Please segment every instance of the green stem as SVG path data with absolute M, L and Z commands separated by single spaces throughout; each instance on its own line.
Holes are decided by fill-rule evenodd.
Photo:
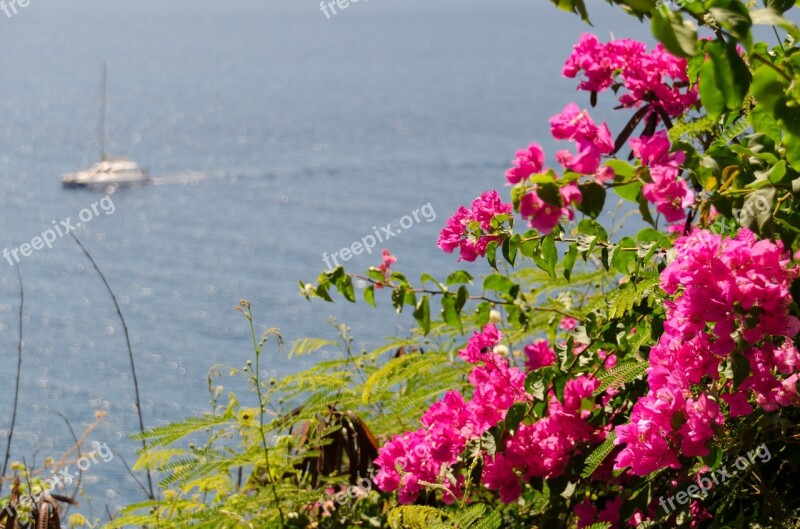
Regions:
M 254 379 L 259 402 L 259 430 L 265 455 L 265 467 L 267 478 L 276 502 L 276 507 L 278 511 L 280 519 L 281 527 L 285 527 L 285 519 L 281 504 L 281 500 L 278 494 L 274 479 L 272 473 L 269 452 L 269 448 L 265 433 L 264 416 L 264 403 L 261 389 L 260 370 L 260 359 L 264 341 L 260 344 L 258 343 L 252 313 L 249 303 L 242 302 L 247 311 L 243 311 L 249 322 L 256 358 Z

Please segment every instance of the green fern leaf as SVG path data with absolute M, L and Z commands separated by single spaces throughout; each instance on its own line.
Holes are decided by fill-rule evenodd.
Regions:
M 631 360 L 633 361 L 624 362 L 607 371 L 597 378 L 602 382 L 595 392 L 596 395 L 603 393 L 610 388 L 615 388 L 630 383 L 646 374 L 646 371 L 649 366 L 649 362 L 638 360 Z
M 592 475 L 608 456 L 614 448 L 615 444 L 616 435 L 613 429 L 604 442 L 593 451 L 586 460 L 584 470 L 581 477 L 588 478 Z

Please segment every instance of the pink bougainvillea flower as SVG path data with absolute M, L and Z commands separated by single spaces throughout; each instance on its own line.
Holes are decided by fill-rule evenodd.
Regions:
M 516 157 L 512 162 L 513 167 L 506 172 L 506 177 L 509 183 L 513 184 L 517 184 L 533 175 L 542 171 L 545 159 L 544 153 L 538 143 L 532 142 L 527 149 L 521 149 L 516 152 Z
M 492 226 L 492 221 L 499 215 L 510 215 L 514 209 L 510 203 L 503 203 L 495 190 L 485 192 L 473 201 L 470 209 L 461 206 L 447 222 L 440 234 L 437 245 L 445 252 L 452 253 L 457 247 L 460 251 L 459 261 L 463 260 L 472 262 L 486 254 L 486 248 L 491 241 L 500 240 L 499 229 Z
M 553 365 L 557 359 L 555 351 L 551 348 L 548 341 L 542 339 L 526 346 L 524 350 L 526 357 L 525 367 L 529 371 L 533 371 L 545 367 Z
M 378 270 L 383 274 L 383 282 L 376 282 L 373 286 L 377 289 L 381 289 L 391 282 L 391 265 L 397 262 L 397 258 L 386 249 L 384 249 L 382 253 L 382 263 L 378 266 Z
M 544 234 L 549 234 L 560 222 L 562 218 L 574 219 L 573 205 L 582 202 L 582 196 L 577 185 L 571 183 L 559 189 L 563 206 L 558 206 L 548 203 L 541 199 L 535 191 L 531 191 L 522 197 L 520 204 L 520 213 L 522 217 L 528 219 L 531 227 Z
M 575 329 L 577 322 L 575 318 L 569 317 L 564 317 L 561 321 L 559 327 L 563 330 L 571 331 Z
M 652 182 L 644 185 L 643 195 L 649 202 L 654 204 L 659 212 L 663 214 L 666 220 L 670 223 L 683 221 L 686 217 L 686 210 L 694 201 L 694 193 L 690 190 L 686 181 L 680 178 L 681 166 L 685 160 L 685 155 L 681 150 L 670 154 L 670 143 L 665 131 L 660 131 L 651 137 L 634 138 L 629 141 L 634 155 L 639 158 L 643 166 L 648 167 Z
M 576 143 L 577 155 L 565 149 L 556 154 L 557 161 L 565 168 L 581 175 L 591 175 L 598 174 L 602 155 L 610 154 L 614 148 L 614 143 L 610 132 L 606 124 L 596 125 L 587 111 L 581 109 L 574 103 L 569 103 L 561 113 L 550 118 L 551 132 L 554 138 L 560 140 L 569 140 Z M 608 169 L 599 173 L 601 178 L 608 178 Z

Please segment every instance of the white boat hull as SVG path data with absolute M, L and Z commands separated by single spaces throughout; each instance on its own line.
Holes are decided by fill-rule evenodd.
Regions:
M 61 181 L 64 188 L 91 188 L 95 189 L 139 187 L 151 183 L 151 178 L 147 170 L 139 167 L 136 163 L 128 160 L 117 159 L 113 160 L 105 160 L 98 163 L 86 170 L 72 173 L 63 173 Z

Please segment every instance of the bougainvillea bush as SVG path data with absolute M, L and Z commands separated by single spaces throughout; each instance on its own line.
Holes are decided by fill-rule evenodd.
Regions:
M 396 310 L 410 304 L 423 331 L 429 332 L 433 299 L 440 299 L 442 321 L 470 334 L 456 355 L 468 368 L 467 387 L 443 393 L 411 429 L 389 437 L 378 452 L 375 484 L 404 504 L 391 520 L 399 527 L 476 503 L 492 505 L 498 525 L 521 527 L 793 527 L 800 522 L 798 427 L 800 361 L 797 295 L 800 179 L 800 55 L 796 54 L 797 28 L 783 15 L 793 2 L 772 2 L 764 9 L 734 1 L 697 1 L 659 12 L 651 1 L 619 1 L 628 12 L 650 20 L 659 43 L 654 48 L 630 39 L 604 40 L 587 32 L 575 45 L 560 73 L 576 81 L 579 97 L 549 119 L 550 134 L 565 148 L 546 154 L 536 141 L 517 151 L 509 169 L 468 205 L 458 209 L 442 229 L 437 245 L 460 261 L 488 260 L 495 272 L 478 284 L 463 270 L 442 281 L 422 276 L 433 288 L 415 287 L 400 273 L 367 275 L 366 299 L 374 301 L 374 286 L 391 288 Z M 602 279 L 579 295 L 569 287 L 546 300 L 517 272 L 532 267 L 545 271 L 553 281 L 580 271 L 601 271 Z M 629 221 L 617 235 L 598 221 L 616 196 L 637 209 L 643 226 Z M 326 298 L 332 285 L 349 296 L 349 276 L 330 270 L 307 293 Z M 774 43 L 754 42 L 750 27 L 760 23 L 775 26 Z M 472 330 L 462 328 L 460 318 L 468 300 L 478 301 Z M 603 120 L 611 111 L 626 113 L 627 126 L 613 131 Z M 588 17 L 582 1 L 557 3 Z M 534 313 L 549 312 L 548 326 L 532 325 Z
M 383 261 L 360 276 L 337 267 L 300 286 L 305 297 L 332 301 L 335 292 L 354 303 L 361 289 L 365 301 L 411 311 L 418 325 L 412 334 L 375 351 L 352 355 L 346 330 L 340 329 L 347 355 L 280 382 L 259 380 L 257 363 L 251 379 L 262 406 L 245 410 L 233 396 L 208 419 L 154 431 L 139 466 L 167 472 L 165 501 L 132 507 L 135 522 L 174 528 L 198 515 L 221 526 L 294 527 L 493 528 L 800 528 L 800 354 L 798 350 L 800 281 L 800 55 L 792 1 L 742 2 L 735 0 L 614 0 L 623 10 L 651 25 L 658 45 L 583 34 L 558 73 L 576 81 L 576 101 L 554 111 L 546 126 L 562 149 L 545 153 L 535 138 L 517 150 L 506 172 L 475 191 L 443 226 L 437 244 L 459 268 L 446 274 L 424 274 L 416 285 L 399 270 L 405 258 L 384 250 Z M 199 429 L 224 428 L 204 446 L 187 451 L 160 449 Z M 244 448 L 221 463 L 215 440 L 238 437 Z M 554 0 L 555 5 L 589 19 L 583 0 Z M 477 260 L 487 260 L 492 272 L 477 280 L 468 268 Z M 624 114 L 626 125 L 617 131 L 604 122 L 613 113 Z M 768 30 L 771 43 L 755 40 L 755 27 Z M 354 494 L 339 502 L 349 481 Z

